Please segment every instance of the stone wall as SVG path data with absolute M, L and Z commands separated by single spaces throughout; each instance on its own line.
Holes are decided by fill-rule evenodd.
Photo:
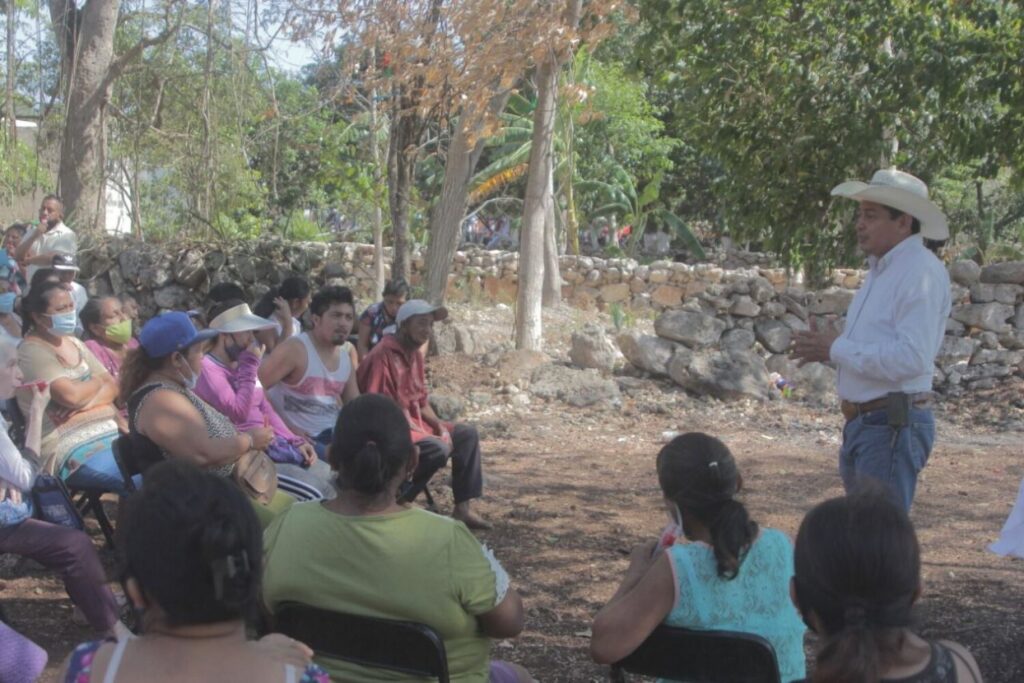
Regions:
M 614 305 L 641 315 L 679 311 L 678 335 L 703 335 L 698 339 L 677 339 L 667 333 L 662 336 L 676 343 L 753 351 L 767 360 L 770 371 L 793 372 L 784 353 L 794 330 L 807 329 L 811 322 L 838 325 L 864 275 L 861 271 L 845 269 L 832 273 L 832 287 L 809 293 L 783 269 L 766 267 L 727 268 L 714 264 L 692 264 L 658 261 L 643 266 L 634 260 L 567 256 L 561 258 L 564 298 L 575 307 L 609 309 Z M 92 295 L 129 291 L 136 295 L 146 316 L 168 308 L 184 309 L 202 305 L 211 283 L 234 280 L 247 289 L 253 301 L 288 275 L 306 275 L 316 286 L 329 281 L 350 285 L 364 306 L 372 294 L 372 245 L 349 243 L 292 243 L 274 239 L 226 246 L 193 243 L 151 245 L 122 240 L 87 246 L 80 253 L 83 279 Z M 936 366 L 936 386 L 949 390 L 989 387 L 1000 379 L 1021 371 L 1024 352 L 1024 263 L 993 264 L 983 268 L 971 261 L 961 261 L 950 265 L 954 306 Z M 450 299 L 514 302 L 518 267 L 518 253 L 473 250 L 457 253 L 449 280 Z M 421 283 L 424 260 L 421 254 L 413 254 L 413 287 Z

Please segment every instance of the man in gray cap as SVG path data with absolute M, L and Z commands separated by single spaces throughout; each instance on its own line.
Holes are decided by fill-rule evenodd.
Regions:
M 361 361 L 357 370 L 358 383 L 364 393 L 379 393 L 389 396 L 403 409 L 410 424 L 412 439 L 419 449 L 419 465 L 410 485 L 400 492 L 402 501 L 411 501 L 424 489 L 434 473 L 443 466 L 450 456 L 452 460 L 452 486 L 455 505 L 452 515 L 472 529 L 485 529 L 491 526 L 472 509 L 471 502 L 482 496 L 482 474 L 479 435 L 473 425 L 445 422 L 439 419 L 430 405 L 426 383 L 422 347 L 429 341 L 433 323 L 447 318 L 448 310 L 419 299 L 414 299 L 402 304 L 396 316 L 397 332 L 392 335 L 386 335 Z
M 834 187 L 831 194 L 860 202 L 855 229 L 859 246 L 868 259 L 869 270 L 864 282 L 849 306 L 842 334 L 815 329 L 797 333 L 792 354 L 802 362 L 833 362 L 838 369 L 837 388 L 845 421 L 838 468 L 848 492 L 861 477 L 884 481 L 907 510 L 912 506 L 918 475 L 929 457 L 935 438 L 934 418 L 930 407 L 934 361 L 942 341 L 951 304 L 950 284 L 945 266 L 925 246 L 922 240 L 945 241 L 949 236 L 945 215 L 928 197 L 928 188 L 919 178 L 891 168 L 876 172 L 869 183 L 850 181 Z

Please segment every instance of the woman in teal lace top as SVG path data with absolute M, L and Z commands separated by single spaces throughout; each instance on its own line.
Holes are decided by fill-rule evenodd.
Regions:
M 806 667 L 802 644 L 805 628 L 789 597 L 789 583 L 793 573 L 793 550 L 787 537 L 777 529 L 760 529 L 735 497 L 743 485 L 734 457 L 722 442 L 701 432 L 678 436 L 661 450 L 657 458 L 657 473 L 670 517 L 681 533 L 665 533 L 661 539 L 634 548 L 629 569 L 617 592 L 594 620 L 591 645 L 592 657 L 600 663 L 615 663 L 636 649 L 659 624 L 709 630 L 731 630 L 764 636 L 775 648 L 782 681 L 802 680 Z

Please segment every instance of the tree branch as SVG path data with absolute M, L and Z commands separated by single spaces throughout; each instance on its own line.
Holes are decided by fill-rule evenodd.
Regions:
M 184 11 L 178 13 L 173 25 L 169 24 L 165 30 L 153 37 L 144 37 L 126 51 L 113 60 L 104 79 L 106 86 L 112 84 L 125 70 L 129 64 L 140 56 L 145 49 L 162 44 L 178 32 L 183 22 Z

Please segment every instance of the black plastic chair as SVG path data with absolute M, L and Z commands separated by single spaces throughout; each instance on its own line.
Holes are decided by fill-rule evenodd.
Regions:
M 781 683 L 775 650 L 767 640 L 754 634 L 726 631 L 707 631 L 686 629 L 661 625 L 632 653 L 612 666 L 612 681 L 625 681 L 624 672 L 647 676 L 667 678 L 688 683 Z
M 113 441 L 112 448 L 114 458 L 125 484 L 127 490 L 132 491 L 136 490 L 133 477 L 137 475 L 142 475 L 143 469 L 133 454 L 131 441 L 129 436 L 125 434 L 121 434 Z
M 319 656 L 341 660 L 363 666 L 391 671 L 411 676 L 435 678 L 441 683 L 449 683 L 447 659 L 443 641 L 437 632 L 425 624 L 354 615 L 327 610 L 298 603 L 286 602 L 277 607 L 274 620 L 274 630 L 306 644 Z

